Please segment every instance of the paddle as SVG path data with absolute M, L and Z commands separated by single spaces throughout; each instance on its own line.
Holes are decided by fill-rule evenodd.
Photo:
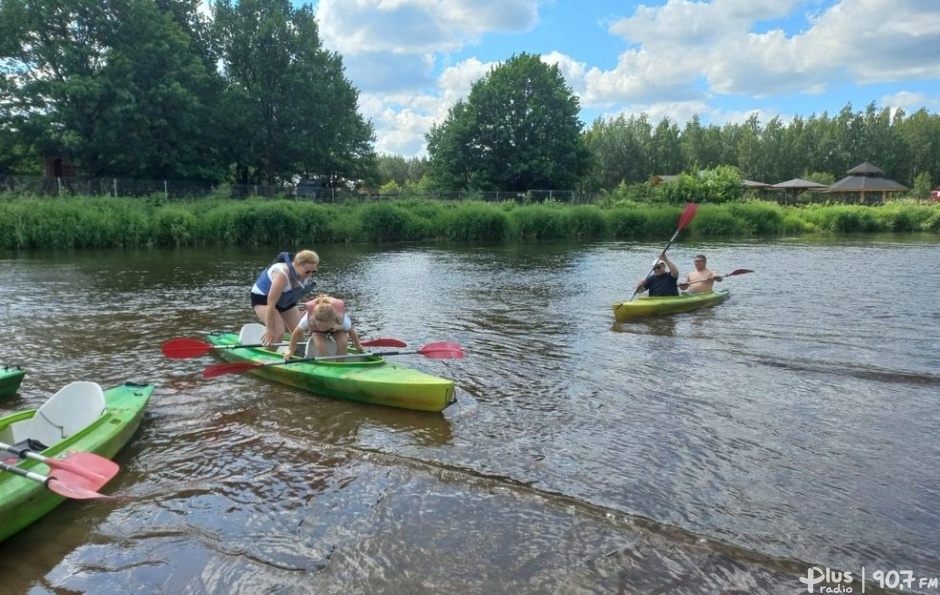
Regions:
M 80 475 L 92 480 L 99 480 L 103 483 L 111 479 L 120 471 L 120 467 L 117 463 L 97 454 L 88 452 L 77 452 L 71 453 L 61 459 L 47 457 L 24 448 L 20 448 L 0 442 L 0 449 L 13 453 L 22 459 L 30 459 L 44 463 L 51 468 L 64 470 L 70 473 Z
M 450 342 L 437 342 L 428 344 L 418 350 L 363 353 L 351 353 L 346 355 L 302 358 L 267 363 L 253 362 L 242 362 L 222 363 L 207 367 L 203 373 L 204 378 L 213 378 L 221 375 L 241 373 L 260 368 L 298 363 L 340 359 L 352 357 L 373 356 L 384 356 L 416 354 L 432 359 L 462 358 L 465 354 L 459 344 Z
M 697 203 L 688 203 L 680 216 L 676 231 L 660 254 L 664 254 L 674 241 L 682 229 L 688 226 L 689 224 L 694 218 L 697 211 Z M 647 274 L 647 277 L 653 273 L 655 265 L 659 259 L 657 258 L 651 267 L 650 273 Z M 629 301 L 632 301 L 639 292 L 639 288 L 636 288 Z
M 96 491 L 105 484 L 107 480 L 97 480 L 62 469 L 56 470 L 54 475 L 46 476 L 11 465 L 0 461 L 0 470 L 4 470 L 40 483 L 53 492 L 67 498 L 76 499 L 93 499 L 114 500 L 118 498 L 101 494 Z
M 753 270 L 745 269 L 736 269 L 725 275 L 719 275 L 723 278 L 755 272 Z M 687 283 L 680 283 L 678 287 L 683 288 L 693 284 L 705 282 L 712 279 L 703 279 L 701 280 L 694 281 Z
M 263 344 L 216 345 L 199 340 L 184 338 L 176 338 L 163 343 L 162 350 L 163 355 L 170 358 L 179 359 L 198 357 L 207 354 L 216 349 L 256 348 L 267 347 Z M 380 338 L 362 342 L 362 346 L 379 347 L 407 347 L 406 343 L 400 340 L 391 338 Z M 266 346 L 268 347 L 285 346 L 290 344 L 285 342 Z

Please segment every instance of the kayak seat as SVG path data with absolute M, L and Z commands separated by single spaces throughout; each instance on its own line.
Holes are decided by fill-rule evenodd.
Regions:
M 99 384 L 86 381 L 77 381 L 66 385 L 42 405 L 31 419 L 19 423 L 13 428 L 15 441 L 31 439 L 48 446 L 52 446 L 80 431 L 102 416 L 106 408 L 106 403 L 103 390 Z
M 248 323 L 241 327 L 238 339 L 238 344 L 261 344 L 263 341 L 263 337 L 265 330 L 265 326 L 259 323 Z

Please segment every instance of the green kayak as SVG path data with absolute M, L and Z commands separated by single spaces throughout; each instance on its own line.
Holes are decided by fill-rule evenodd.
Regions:
M 34 476 L 51 477 L 59 481 L 66 477 L 66 473 L 50 466 L 61 461 L 80 460 L 79 455 L 91 453 L 111 460 L 131 438 L 141 423 L 154 386 L 129 383 L 104 390 L 94 382 L 73 382 L 58 392 L 38 409 L 27 410 L 0 417 L 0 441 L 4 446 L 0 451 L 0 465 L 18 467 L 19 475 L 8 469 L 0 472 L 0 541 L 5 539 L 36 521 L 61 503 L 66 498 L 36 480 L 21 475 L 26 470 Z M 37 460 L 20 458 L 6 447 L 17 449 L 27 448 L 43 457 L 58 460 L 48 464 Z
M 624 321 L 635 318 L 655 315 L 680 313 L 717 305 L 722 303 L 731 297 L 728 289 L 715 292 L 708 292 L 662 297 L 641 297 L 633 300 L 613 304 L 614 315 L 618 321 Z
M 387 361 L 383 357 L 364 355 L 337 360 L 305 361 L 291 364 L 260 367 L 250 370 L 252 374 L 316 394 L 341 399 L 414 410 L 439 412 L 455 401 L 454 382 Z M 215 349 L 222 359 L 232 362 L 250 362 L 264 364 L 283 361 L 282 355 L 258 348 Z M 210 333 L 206 339 L 216 346 L 240 345 L 239 335 L 232 333 Z
M 0 398 L 10 396 L 14 394 L 18 391 L 26 372 L 22 367 L 14 366 L 0 365 Z

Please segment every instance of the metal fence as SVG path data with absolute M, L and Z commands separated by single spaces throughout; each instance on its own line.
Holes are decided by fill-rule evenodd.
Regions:
M 349 200 L 372 201 L 412 197 L 412 192 L 390 193 L 367 192 L 342 188 L 318 188 L 312 193 L 308 187 L 298 191 L 296 187 L 289 185 L 276 186 L 255 184 L 251 185 L 216 185 L 209 183 L 111 178 L 54 177 L 0 175 L 0 192 L 18 195 L 53 196 L 161 197 L 167 200 L 185 200 L 211 197 L 233 199 L 260 198 L 302 200 L 320 202 L 341 202 Z M 432 192 L 425 196 L 430 199 L 461 201 L 467 200 L 533 202 L 555 201 L 569 203 L 588 203 L 593 201 L 594 196 L 570 190 L 530 190 L 526 192 L 506 191 L 470 191 Z

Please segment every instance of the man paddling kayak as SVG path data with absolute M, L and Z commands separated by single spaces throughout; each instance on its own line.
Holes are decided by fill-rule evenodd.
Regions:
M 648 289 L 650 297 L 672 296 L 678 296 L 679 292 L 677 282 L 679 272 L 676 266 L 666 255 L 665 250 L 659 254 L 659 261 L 654 265 L 652 274 L 638 282 L 636 292 L 639 293 Z M 668 266 L 668 272 L 665 270 Z
M 714 271 L 707 268 L 707 260 L 706 256 L 702 254 L 698 254 L 694 258 L 693 262 L 696 269 L 688 273 L 684 282 L 677 285 L 680 289 L 689 291 L 687 293 L 703 293 L 713 291 L 713 286 L 716 281 L 721 282 L 723 278 Z

